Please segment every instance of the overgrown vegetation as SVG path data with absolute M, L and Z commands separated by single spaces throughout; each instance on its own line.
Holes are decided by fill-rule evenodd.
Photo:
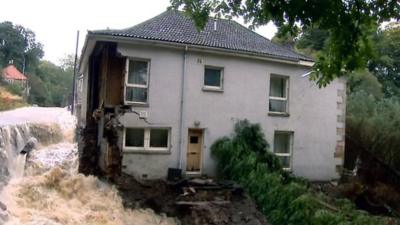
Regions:
M 29 29 L 19 25 L 15 25 L 10 22 L 2 22 L 0 25 L 0 70 L 11 62 L 22 72 L 28 77 L 30 88 L 30 94 L 26 100 L 31 104 L 35 104 L 41 106 L 53 106 L 62 107 L 68 105 L 71 94 L 73 74 L 73 57 L 70 55 L 66 56 L 65 59 L 61 60 L 60 66 L 48 61 L 42 60 L 44 53 L 42 44 L 36 40 L 35 33 Z M 18 88 L 12 85 L 5 85 L 12 93 L 20 95 Z
M 23 100 L 22 93 L 22 88 L 17 85 L 12 85 L 8 84 L 5 82 L 0 78 L 0 111 L 3 111 L 17 108 L 22 107 L 27 105 L 27 104 L 24 98 Z
M 312 192 L 307 181 L 297 178 L 282 170 L 279 160 L 273 154 L 269 152 L 269 146 L 259 125 L 253 124 L 246 120 L 238 122 L 235 126 L 234 134 L 230 137 L 225 137 L 218 140 L 211 146 L 212 153 L 218 160 L 219 175 L 224 179 L 230 179 L 242 184 L 252 198 L 256 201 L 261 210 L 273 225 L 347 225 L 372 225 L 399 224 L 395 219 L 372 216 L 365 212 L 357 210 L 353 204 L 348 200 L 342 199 L 331 199 L 326 196 Z

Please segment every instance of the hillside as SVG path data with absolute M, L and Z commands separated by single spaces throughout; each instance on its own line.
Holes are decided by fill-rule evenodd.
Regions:
M 24 99 L 23 98 L 23 97 L 12 93 L 2 84 L 0 84 L 0 111 L 3 111 L 17 108 L 21 107 L 26 106 L 28 105 Z

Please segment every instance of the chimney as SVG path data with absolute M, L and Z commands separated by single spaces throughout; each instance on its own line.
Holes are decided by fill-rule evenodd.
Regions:
M 11 64 L 12 65 L 14 61 L 11 59 L 10 61 L 9 59 L 9 64 Z
M 218 30 L 217 29 L 217 20 L 218 19 L 214 18 L 214 31 Z

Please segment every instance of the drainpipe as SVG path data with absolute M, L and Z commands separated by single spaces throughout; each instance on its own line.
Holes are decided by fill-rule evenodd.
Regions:
M 188 48 L 187 44 L 185 47 L 182 55 L 183 59 L 182 69 L 181 86 L 180 106 L 180 110 L 179 127 L 179 145 L 178 149 L 179 157 L 178 168 L 182 169 L 182 156 L 183 142 L 184 128 L 183 130 L 184 108 L 184 97 L 185 93 L 184 92 L 185 86 L 186 60 Z

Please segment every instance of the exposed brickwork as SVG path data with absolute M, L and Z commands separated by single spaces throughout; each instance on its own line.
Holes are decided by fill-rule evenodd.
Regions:
M 340 136 L 344 136 L 345 134 L 345 128 L 338 127 L 337 130 L 337 135 Z
M 343 115 L 338 115 L 337 118 L 337 122 L 340 123 L 345 123 L 345 116 Z
M 344 79 L 340 79 L 339 82 L 341 87 L 338 88 L 337 93 L 337 126 L 336 131 L 337 135 L 336 146 L 334 154 L 334 158 L 336 159 L 336 172 L 337 172 L 339 176 L 342 172 L 344 158 L 345 150 L 345 129 L 346 107 L 346 82 Z

